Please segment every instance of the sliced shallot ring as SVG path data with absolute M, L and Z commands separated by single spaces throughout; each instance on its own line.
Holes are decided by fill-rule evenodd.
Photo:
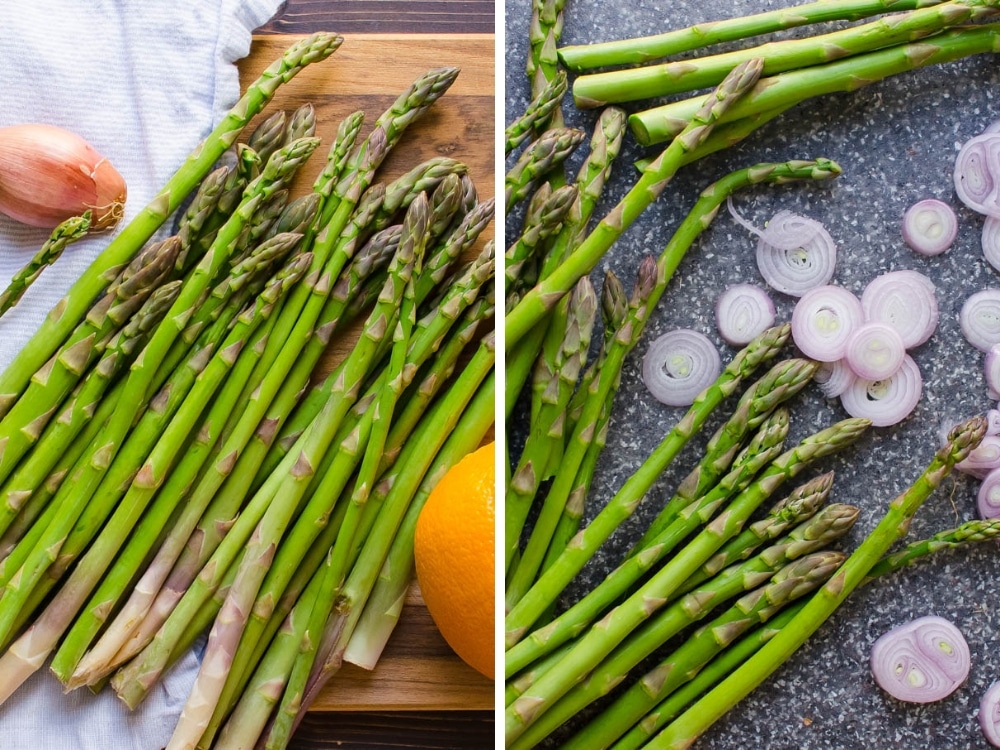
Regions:
M 981 480 L 994 470 L 1000 469 L 1000 436 L 985 434 L 978 446 L 967 455 L 965 459 L 955 464 L 955 469 Z
M 744 283 L 730 286 L 719 296 L 716 306 L 716 321 L 719 332 L 724 341 L 731 345 L 742 346 L 747 344 L 775 323 L 775 306 L 767 292 L 759 286 Z
M 880 322 L 869 322 L 857 327 L 848 339 L 845 349 L 844 358 L 847 364 L 858 377 L 870 380 L 881 380 L 892 376 L 900 367 L 906 352 L 902 339 L 893 327 Z
M 732 197 L 730 195 L 727 199 L 727 206 L 730 214 L 737 223 L 756 236 L 774 247 L 787 250 L 792 250 L 811 239 L 814 233 L 825 230 L 820 222 L 787 210 L 780 210 L 775 214 L 762 230 L 745 218 L 736 210 Z
M 1000 469 L 995 469 L 987 474 L 982 480 L 977 495 L 977 511 L 980 519 L 1000 519 Z
M 1000 435 L 1000 410 L 996 409 L 991 409 L 986 413 L 987 425 L 986 435 Z
M 794 297 L 800 297 L 809 290 L 828 284 L 835 271 L 837 252 L 832 236 L 822 228 L 809 239 L 793 249 L 779 248 L 771 245 L 762 238 L 758 243 L 756 253 L 758 269 L 766 282 L 776 290 Z
M 956 193 L 963 203 L 976 212 L 990 216 L 1000 217 L 1000 132 L 986 132 L 968 140 L 961 148 L 955 162 L 954 179 Z
M 701 392 L 717 379 L 721 371 L 721 359 L 714 345 L 705 335 L 691 329 L 676 329 L 661 336 L 651 344 L 643 359 L 643 379 L 646 386 L 657 400 L 669 406 L 690 406 Z
M 901 421 L 911 413 L 919 401 L 922 390 L 922 378 L 918 367 L 912 357 L 905 355 L 901 368 L 892 376 L 882 380 L 872 380 L 857 378 L 841 395 L 841 402 L 847 412 L 853 417 L 870 419 L 875 427 L 890 426 Z
M 993 400 L 1000 400 L 1000 344 L 995 344 L 987 351 L 984 362 L 984 373 L 988 391 L 988 397 Z
M 808 357 L 821 362 L 833 362 L 843 357 L 848 337 L 864 320 L 861 302 L 855 295 L 843 287 L 824 285 L 805 293 L 796 304 L 792 314 L 791 323 L 792 337 L 797 347 Z
M 981 238 L 981 245 L 984 257 L 991 266 L 996 270 L 1000 270 L 1000 218 L 990 216 L 986 218 L 983 226 Z
M 828 398 L 836 398 L 840 396 L 853 384 L 857 377 L 843 359 L 832 362 L 821 363 L 813 378 L 823 395 Z
M 984 737 L 995 747 L 1000 747 L 1000 679 L 991 685 L 983 695 L 980 702 L 978 720 Z
M 916 703 L 926 703 L 941 700 L 955 691 L 968 678 L 971 656 L 967 642 L 956 626 L 943 618 L 931 615 L 919 618 L 895 628 L 882 635 L 873 645 L 870 660 L 873 677 L 882 689 L 899 700 Z
M 924 275 L 914 270 L 900 270 L 885 273 L 872 280 L 862 293 L 861 300 L 866 320 L 890 325 L 900 334 L 905 348 L 910 349 L 926 342 L 936 329 L 939 313 L 934 284 Z
M 995 344 L 1000 344 L 1000 289 L 990 288 L 971 295 L 965 302 L 960 312 L 959 321 L 962 332 L 968 342 L 981 351 L 986 352 Z
M 958 224 L 956 215 L 950 206 L 942 201 L 931 198 L 919 201 L 911 206 L 904 215 L 902 226 L 902 236 L 907 245 L 920 255 L 935 256 L 944 253 L 952 244 L 957 234 Z

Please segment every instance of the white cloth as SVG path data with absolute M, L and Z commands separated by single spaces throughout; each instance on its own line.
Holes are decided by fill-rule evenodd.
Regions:
M 235 61 L 248 54 L 252 31 L 272 17 L 282 0 L 156 0 L 140 2 L 125 0 L 32 0 L 0 2 L 0 68 L 4 73 L 0 94 L 0 126 L 39 121 L 76 131 L 111 161 L 126 180 L 128 195 L 124 225 L 154 196 L 189 153 L 240 96 Z M 110 690 L 96 697 L 84 689 L 64 696 L 57 680 L 43 668 L 0 708 L 0 750 L 157 750 L 166 745 L 197 671 L 197 659 L 190 653 L 170 672 L 136 712 L 130 713 Z M 0 318 L 0 370 L 8 364 L 52 307 L 112 236 L 103 235 L 72 244 L 54 267 L 47 269 L 15 308 Z M 37 250 L 49 233 L 0 217 L 0 289 Z

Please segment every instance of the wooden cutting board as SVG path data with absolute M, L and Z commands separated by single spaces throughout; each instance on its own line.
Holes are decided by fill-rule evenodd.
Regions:
M 448 156 L 465 162 L 482 199 L 494 196 L 495 108 L 494 85 L 494 39 L 492 35 L 348 35 L 340 49 L 325 61 L 312 65 L 281 88 L 263 117 L 280 107 L 289 111 L 309 101 L 317 110 L 317 135 L 323 139 L 322 151 L 307 164 L 297 182 L 297 193 L 306 190 L 318 172 L 341 119 L 358 109 L 366 113 L 365 135 L 374 121 L 416 77 L 434 67 L 451 66 L 462 68 L 458 79 L 444 97 L 407 131 L 401 144 L 384 163 L 379 179 L 391 179 L 434 155 Z M 313 705 L 313 711 L 492 709 L 494 684 L 457 658 L 438 633 L 415 586 L 407 600 L 399 624 L 374 672 L 369 672 L 349 664 L 342 668 Z M 240 63 L 241 83 L 245 86 L 296 40 L 296 36 L 255 36 L 249 56 Z M 341 353 L 334 348 L 324 361 L 324 371 L 337 361 Z M 479 243 L 493 235 L 491 227 Z

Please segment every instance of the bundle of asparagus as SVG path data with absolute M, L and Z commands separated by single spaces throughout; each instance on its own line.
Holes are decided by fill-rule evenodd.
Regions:
M 757 47 L 715 58 L 694 58 L 642 72 L 620 71 L 571 78 L 577 105 L 594 106 L 717 87 L 657 117 L 665 137 L 646 139 L 641 112 L 628 120 L 640 145 L 668 140 L 659 155 L 641 162 L 640 175 L 619 180 L 602 220 L 537 237 L 544 216 L 570 224 L 575 211 L 553 212 L 584 123 L 595 128 L 594 146 L 584 165 L 606 152 L 599 139 L 609 121 L 624 123 L 624 112 L 614 106 L 592 114 L 560 110 L 566 83 L 558 61 L 572 69 L 593 50 L 637 49 L 637 59 L 594 58 L 593 67 L 646 62 L 651 40 L 560 48 L 564 7 L 558 0 L 533 0 L 527 41 L 530 102 L 507 129 L 508 236 L 519 238 L 507 254 L 508 435 L 511 458 L 507 493 L 505 646 L 507 747 L 528 748 L 556 739 L 559 747 L 687 747 L 800 647 L 858 583 L 893 571 L 955 541 L 995 538 L 995 523 L 963 525 L 892 555 L 889 547 L 904 534 L 914 511 L 983 433 L 978 419 L 963 425 L 851 556 L 828 547 L 870 511 L 841 504 L 817 507 L 830 488 L 829 474 L 806 481 L 764 516 L 758 509 L 779 484 L 863 431 L 863 422 L 843 421 L 780 453 L 789 422 L 778 404 L 805 386 L 817 364 L 793 359 L 780 362 L 745 393 L 703 448 L 703 455 L 685 479 L 679 451 L 750 372 L 750 353 L 739 352 L 719 383 L 704 392 L 651 453 L 648 447 L 650 423 L 659 418 L 630 384 L 616 425 L 612 402 L 644 326 L 657 327 L 653 309 L 671 281 L 684 309 L 666 308 L 666 319 L 704 320 L 713 276 L 681 261 L 711 224 L 722 202 L 736 191 L 760 183 L 835 178 L 841 166 L 827 159 L 768 164 L 732 172 L 701 193 L 693 208 L 682 192 L 665 190 L 669 180 L 698 190 L 720 159 L 684 174 L 683 167 L 733 145 L 808 96 L 856 88 L 872 80 L 991 49 L 994 28 L 973 23 L 996 14 L 995 2 L 822 2 L 663 34 L 664 56 L 800 25 L 904 11 L 833 35 Z M 614 272 L 635 261 L 666 223 L 670 239 L 658 261 L 642 260 L 630 303 Z M 643 463 L 608 482 L 609 466 L 628 459 L 597 460 L 609 438 L 623 454 L 642 453 Z M 653 203 L 684 218 L 650 217 L 628 236 L 629 260 L 611 250 Z M 749 267 L 739 253 L 712 249 L 710 269 Z M 828 422 L 827 408 L 814 402 L 800 407 L 811 430 Z M 603 263 L 602 317 L 594 323 L 594 270 Z M 674 488 L 661 509 L 655 495 L 666 473 Z M 590 3 L 592 14 L 573 29 L 592 28 L 606 8 Z M 622 96 L 580 94 L 605 82 Z M 788 136 L 776 135 L 769 152 L 786 153 Z M 588 497 L 595 475 L 602 490 Z M 822 124 L 805 135 L 818 141 Z M 672 279 L 680 267 L 691 276 Z
M 0 481 L 3 485 L 0 693 L 5 698 L 46 662 L 67 688 L 111 686 L 130 707 L 138 704 L 167 667 L 204 631 L 211 631 L 201 668 L 169 747 L 285 747 L 309 703 L 346 658 L 372 667 L 396 622 L 385 602 L 398 600 L 412 579 L 412 535 L 416 515 L 439 476 L 482 441 L 493 421 L 493 243 L 485 240 L 494 200 L 480 200 L 464 163 L 435 156 L 386 184 L 376 172 L 411 124 L 448 90 L 459 70 L 441 67 L 420 76 L 362 136 L 364 113 L 352 113 L 339 124 L 325 164 L 311 189 L 292 201 L 295 174 L 320 145 L 313 106 L 272 114 L 242 144 L 235 141 L 284 80 L 336 50 L 342 38 L 320 33 L 292 47 L 249 88 L 240 103 L 154 200 L 103 252 L 1 378 L 2 399 Z M 193 191 L 173 237 L 147 241 Z M 348 352 L 325 380 L 318 377 L 327 347 L 335 341 Z M 393 575 L 379 576 L 389 559 Z

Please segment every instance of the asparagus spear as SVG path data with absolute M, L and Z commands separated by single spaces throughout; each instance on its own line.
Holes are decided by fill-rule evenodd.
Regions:
M 789 71 L 762 79 L 739 104 L 728 111 L 721 120 L 728 122 L 799 103 L 809 98 L 831 93 L 851 91 L 869 83 L 923 67 L 953 61 L 967 56 L 989 52 L 995 48 L 999 25 L 983 24 L 943 32 L 928 39 L 875 51 L 805 69 Z M 628 121 L 633 133 L 641 145 L 649 145 L 674 137 L 687 116 L 704 101 L 701 97 L 695 97 L 633 114 Z
M 758 366 L 775 355 L 787 338 L 789 330 L 786 326 L 767 331 L 738 353 L 720 375 L 715 383 L 698 396 L 691 408 L 587 527 L 582 530 L 572 544 L 534 584 L 508 613 L 504 626 L 507 648 L 518 642 L 537 619 L 550 605 L 596 550 L 624 520 L 628 518 L 656 479 L 722 400 L 736 390 L 742 380 Z
M 748 59 L 758 57 L 764 60 L 762 75 L 770 76 L 783 72 L 822 64 L 862 53 L 919 40 L 937 33 L 943 29 L 960 25 L 995 13 L 996 0 L 949 0 L 936 6 L 882 17 L 868 24 L 842 29 L 808 38 L 777 41 L 746 49 L 701 57 L 693 60 L 579 76 L 574 81 L 573 92 L 576 105 L 582 108 L 603 106 L 607 103 L 633 101 L 704 89 L 715 85 L 736 65 Z
M 212 399 L 254 331 L 268 319 L 284 293 L 300 279 L 311 260 L 306 254 L 295 258 L 272 279 L 256 301 L 238 317 L 236 323 L 211 360 L 202 371 L 197 381 L 138 471 L 116 512 L 43 613 L 0 659 L 0 674 L 7 675 L 3 681 L 6 692 L 0 698 L 4 699 L 44 662 L 72 621 L 79 609 L 114 560 L 129 533 L 166 478 L 207 403 Z M 65 678 L 75 663 L 69 648 L 55 667 L 57 674 Z M 137 555 L 132 562 L 132 569 L 118 569 L 115 574 L 129 578 L 145 555 Z M 98 611 L 111 605 L 99 601 Z M 166 512 L 162 521 L 166 521 L 170 514 Z M 155 525 L 149 532 L 158 533 Z M 99 622 L 91 630 L 97 630 Z
M 940 448 L 924 471 L 910 487 L 890 503 L 888 510 L 873 530 L 837 571 L 832 578 L 775 637 L 650 741 L 649 748 L 686 748 L 730 708 L 762 682 L 796 651 L 846 599 L 895 541 L 906 533 L 910 520 L 924 502 L 950 472 L 955 464 L 963 459 L 978 445 L 986 431 L 986 420 L 976 417 L 952 429 L 945 445 Z
M 829 580 L 846 556 L 842 552 L 816 552 L 790 563 L 775 575 L 769 584 L 743 597 L 730 609 L 699 630 L 670 656 L 628 689 L 592 722 L 588 725 L 586 742 L 605 746 L 686 681 L 688 676 L 704 665 L 723 649 L 758 623 L 765 621 L 787 603 L 809 594 Z M 567 743 L 566 747 L 579 747 L 583 736 Z
M 747 434 L 761 424 L 777 405 L 792 397 L 811 381 L 819 364 L 807 360 L 793 359 L 778 363 L 762 378 L 755 383 L 744 393 L 728 421 L 720 427 L 710 440 L 698 465 L 682 481 L 671 498 L 648 527 L 633 549 L 643 550 L 688 506 L 707 492 L 724 472 Z
M 396 315 L 395 310 L 413 269 L 414 255 L 401 252 L 408 246 L 401 244 L 379 305 L 370 317 L 359 343 L 348 357 L 343 378 L 303 441 L 300 452 L 291 456 L 294 460 L 257 493 L 258 497 L 277 497 L 280 488 L 280 501 L 270 504 L 244 551 L 236 578 L 213 627 L 199 674 L 168 747 L 196 744 L 212 715 L 252 603 L 274 554 L 274 547 L 284 532 L 320 460 L 330 444 L 341 421 L 355 399 L 380 341 Z
M 511 169 L 507 171 L 505 178 L 505 206 L 507 214 L 518 203 L 526 198 L 531 192 L 554 167 L 563 163 L 585 138 L 585 133 L 578 129 L 562 127 L 548 130 L 529 146 Z
M 853 21 L 897 10 L 907 10 L 934 5 L 942 0 L 831 0 L 819 0 L 811 3 L 679 29 L 648 37 L 595 44 L 562 47 L 559 51 L 560 60 L 571 70 L 579 70 L 616 65 L 637 64 L 717 44 L 785 30 L 809 24 L 841 20 Z
M 243 96 L 202 143 L 192 153 L 152 201 L 123 229 L 74 284 L 66 296 L 54 309 L 15 359 L 0 376 L 0 413 L 5 412 L 25 387 L 30 377 L 50 358 L 81 319 L 119 266 L 127 262 L 208 173 L 245 125 L 270 101 L 279 85 L 291 79 L 308 64 L 325 59 L 339 47 L 342 37 L 326 33 L 316 33 L 293 45 L 255 81 L 248 86 Z
M 521 737 L 520 746 L 527 747 L 549 734 L 584 707 L 606 695 L 647 657 L 690 624 L 699 622 L 728 601 L 758 587 L 817 572 L 826 579 L 844 558 L 843 554 L 820 551 L 849 530 L 858 513 L 856 508 L 842 508 L 850 522 L 843 526 L 839 518 L 817 519 L 810 529 L 798 529 L 796 535 L 766 551 L 766 555 L 724 571 L 711 582 L 673 604 L 647 623 L 620 646 L 582 682 L 561 699 Z M 567 745 L 580 747 L 585 733 L 588 742 L 604 748 L 654 705 L 689 679 L 692 671 L 685 669 L 672 676 L 665 674 L 662 666 L 643 678 L 582 729 Z M 707 631 L 734 626 L 738 632 L 728 634 L 719 645 L 724 646 L 757 622 L 744 620 L 737 615 L 745 606 L 746 599 L 740 599 L 734 607 L 694 634 L 670 656 L 669 664 L 694 648 Z M 653 694 L 648 693 L 660 679 L 663 685 Z M 784 606 L 780 595 L 769 606 Z M 706 656 L 703 652 L 698 658 L 702 665 Z M 762 616 L 771 616 L 773 609 Z
M 262 163 L 266 163 L 272 154 L 284 144 L 288 121 L 288 116 L 286 110 L 277 110 L 262 121 L 250 135 L 247 144 L 252 151 L 258 155 Z
M 13 276 L 10 283 L 0 294 L 0 316 L 16 305 L 24 293 L 46 268 L 56 262 L 68 245 L 86 235 L 89 230 L 91 215 L 89 211 L 80 216 L 67 219 L 52 230 L 51 234 L 33 258 Z
M 507 709 L 505 723 L 508 740 L 516 739 L 537 716 L 568 690 L 577 679 L 591 670 L 633 630 L 660 609 L 677 588 L 729 539 L 738 532 L 757 506 L 759 500 L 755 493 L 743 495 L 728 506 L 727 510 L 675 555 L 624 602 L 616 607 L 602 620 L 600 628 L 593 628 L 581 637 L 575 648 L 561 661 L 558 668 L 553 668 Z M 777 465 L 786 466 L 815 451 L 822 453 L 832 452 L 855 441 L 870 423 L 866 420 L 849 419 L 841 422 L 803 441 Z
M 545 85 L 532 100 L 525 112 L 505 129 L 505 155 L 509 154 L 533 135 L 548 122 L 554 110 L 558 108 L 567 90 L 568 84 L 565 72 L 560 70 Z
M 354 150 L 364 119 L 364 112 L 356 111 L 341 120 L 323 168 L 313 184 L 313 191 L 322 198 L 322 211 L 306 234 L 304 245 L 310 247 L 316 232 L 331 220 L 339 201 L 333 200 L 333 192 L 348 167 L 348 162 Z
M 171 271 L 180 246 L 174 237 L 151 247 L 125 269 L 121 283 L 90 311 L 86 320 L 74 330 L 66 344 L 32 378 L 19 399 L 12 404 L 0 423 L 0 479 L 6 479 L 20 460 L 37 441 L 49 420 L 101 353 L 108 340 L 119 330 Z
M 794 525 L 804 523 L 815 516 L 827 498 L 827 492 L 822 490 L 823 486 L 828 490 L 832 485 L 833 472 L 813 479 L 821 491 L 805 494 L 794 492 L 774 505 L 764 518 L 747 526 L 745 530 L 728 542 L 678 589 L 678 594 L 684 594 L 716 575 L 719 571 L 755 553 L 762 544 L 774 539 Z
M 664 177 L 664 168 L 671 174 L 680 165 L 674 163 L 674 157 L 680 159 L 689 149 L 673 146 L 680 141 L 675 140 L 658 160 L 645 171 L 639 181 L 613 211 L 553 273 L 529 292 L 505 321 L 508 350 L 537 323 L 576 280 L 589 272 L 624 229 L 656 197 L 645 191 L 655 174 Z M 658 264 L 662 279 L 669 279 L 693 242 L 708 225 L 727 195 L 743 186 L 760 182 L 779 182 L 798 179 L 830 179 L 840 174 L 840 167 L 829 160 L 821 159 L 812 162 L 795 161 L 778 164 L 759 165 L 732 173 L 711 185 L 703 191 L 695 205 L 675 232 L 661 254 Z
M 939 532 L 927 539 L 914 542 L 898 552 L 886 555 L 873 566 L 867 575 L 867 579 L 871 579 L 892 573 L 910 565 L 923 558 L 940 550 L 951 549 L 968 543 L 993 540 L 1000 536 L 1000 519 L 976 519 L 965 523 L 955 528 Z
M 213 455 L 228 418 L 241 396 L 241 385 L 251 377 L 261 357 L 274 325 L 274 312 L 291 287 L 301 278 L 310 261 L 308 254 L 296 256 L 269 284 L 253 307 L 241 315 L 228 339 L 205 369 L 144 463 L 156 481 L 145 485 L 134 482 L 115 513 L 57 597 L 63 607 L 69 609 L 73 586 L 86 597 L 85 588 L 93 589 L 97 582 L 84 577 L 81 567 L 91 566 L 92 574 L 109 567 L 110 562 L 93 562 L 103 546 L 109 555 L 116 554 L 114 565 L 104 577 L 85 610 L 79 614 L 53 660 L 51 669 L 69 687 L 77 686 L 69 679 L 83 653 L 146 560 L 161 541 L 161 530 L 168 526 L 179 504 L 185 501 L 205 462 Z M 245 327 L 252 314 L 251 325 L 261 326 L 245 344 L 238 338 L 240 325 Z M 210 409 L 199 430 L 195 431 L 196 421 L 204 409 Z M 175 440 L 188 441 L 182 456 L 178 455 Z M 138 526 L 122 547 L 122 538 L 138 522 Z M 140 521 L 138 517 L 155 493 L 155 499 Z M 225 387 L 220 393 L 221 378 L 225 378 Z
M 546 185 L 535 192 L 525 219 L 525 223 L 521 234 L 505 253 L 505 270 L 506 288 L 508 292 L 519 288 L 524 265 L 537 261 L 537 252 L 548 237 L 558 232 L 565 216 L 577 196 L 576 186 L 566 185 L 553 191 Z
M 134 353 L 143 345 L 151 331 L 159 323 L 180 290 L 181 281 L 173 281 L 158 287 L 106 348 L 102 357 L 78 388 L 62 411 L 50 424 L 37 443 L 36 448 L 17 469 L 0 491 L 5 503 L 0 508 L 0 531 L 6 531 L 19 513 L 24 513 L 24 502 L 51 496 L 37 491 L 44 480 L 49 476 L 65 451 L 70 448 L 73 439 L 94 416 L 100 402 L 112 381 L 130 362 Z M 79 441 L 81 453 L 89 441 L 84 439 Z M 100 424 L 104 417 L 98 414 L 96 418 Z
M 337 614 L 328 625 L 323 641 L 329 645 L 329 651 L 321 646 L 319 653 L 327 656 L 316 664 L 323 664 L 311 674 L 301 705 L 307 707 L 320 688 L 341 664 L 344 650 L 352 637 L 366 601 L 376 581 L 395 535 L 416 493 L 441 447 L 469 402 L 478 393 L 491 398 L 494 393 L 495 340 L 492 331 L 482 339 L 479 347 L 464 370 L 423 421 L 420 432 L 409 441 L 392 469 L 379 480 L 385 496 L 376 520 L 341 592 Z
M 456 160 L 446 157 L 433 157 L 414 167 L 386 186 L 386 196 L 375 220 L 374 229 L 378 232 L 391 224 L 398 213 L 407 209 L 417 195 L 423 193 L 432 194 L 448 176 L 459 176 L 467 172 L 467 166 Z
M 274 468 L 319 410 L 337 376 L 335 371 L 319 386 L 303 398 L 302 402 L 288 420 L 278 438 L 263 447 L 271 449 L 266 461 L 258 456 L 256 460 L 264 472 L 269 472 Z M 486 244 L 473 263 L 465 268 L 455 284 L 450 284 L 444 298 L 435 301 L 431 314 L 443 310 L 449 313 L 457 306 L 456 314 L 473 300 L 478 293 L 470 288 L 469 281 L 476 290 L 493 274 L 493 264 L 494 246 L 492 242 Z M 445 243 L 448 247 L 442 250 L 443 257 L 462 254 L 470 249 L 492 219 L 495 205 L 492 199 L 481 203 L 465 217 Z M 434 270 L 417 280 L 417 298 L 422 302 L 433 288 L 429 282 L 433 280 Z M 438 253 L 434 253 L 430 262 L 432 270 L 436 265 Z
M 625 112 L 616 108 L 607 108 L 599 117 L 589 144 L 589 152 L 577 175 L 576 183 L 578 190 L 577 198 L 564 219 L 563 226 L 552 245 L 540 272 L 540 279 L 546 279 L 566 254 L 577 246 L 585 234 L 592 213 L 610 175 L 612 164 L 619 152 L 625 131 Z M 509 416 L 533 366 L 545 335 L 545 325 L 537 325 L 514 350 L 508 350 L 505 365 L 505 413 Z
M 650 257 L 640 264 L 634 290 L 624 320 L 615 332 L 601 366 L 600 373 L 591 384 L 592 398 L 576 419 L 567 449 L 560 458 L 560 469 L 550 487 L 517 566 L 507 585 L 506 600 L 508 608 L 513 608 L 534 582 L 554 528 L 558 521 L 593 431 L 605 404 L 610 403 L 618 387 L 621 368 L 625 358 L 638 341 L 650 309 L 647 304 L 655 286 L 655 265 Z M 516 545 L 519 539 L 507 537 L 505 544 Z
M 765 422 L 727 476 L 709 493 L 666 533 L 657 537 L 646 552 L 629 558 L 579 601 L 546 626 L 537 629 L 507 652 L 505 666 L 507 674 L 512 674 L 577 635 L 631 588 L 645 574 L 651 570 L 687 536 L 709 521 L 720 505 L 737 493 L 750 491 L 758 493 L 769 491 L 759 483 L 748 489 L 755 475 L 779 456 L 788 430 L 787 410 L 780 410 Z M 792 463 L 798 469 L 798 462 Z
M 346 571 L 348 555 L 362 510 L 375 480 L 396 402 L 406 382 L 403 375 L 410 338 L 415 321 L 414 283 L 412 275 L 407 282 L 395 328 L 385 383 L 353 434 L 340 444 L 336 459 L 350 453 L 363 455 L 347 510 L 340 524 L 339 532 L 326 565 L 317 595 L 307 622 L 309 631 L 318 636 L 325 622 L 336 591 Z M 253 648 L 258 640 L 251 627 L 251 620 L 267 622 L 273 615 L 274 603 L 280 598 L 287 576 L 273 574 L 279 571 L 293 570 L 332 510 L 331 502 L 340 495 L 357 462 L 356 458 L 347 469 L 336 467 L 325 475 L 282 545 L 271 568 L 264 577 L 236 651 L 214 712 L 201 738 L 201 744 L 210 744 L 224 717 L 243 689 L 245 675 L 254 664 L 240 664 L 239 652 L 246 644 Z M 414 257 L 413 274 L 419 275 L 424 248 L 427 242 L 430 209 L 426 194 L 421 193 L 410 203 L 403 225 L 400 252 L 402 257 Z M 316 502 L 326 508 L 317 518 L 309 511 Z M 308 523 L 307 540 L 301 541 L 295 534 Z M 327 488 L 328 480 L 337 487 L 331 490 Z M 276 586 L 272 582 L 274 578 L 282 579 Z
M 806 602 L 802 602 L 778 615 L 765 626 L 755 631 L 727 650 L 705 668 L 687 685 L 670 696 L 633 727 L 615 747 L 639 747 L 659 728 L 665 726 L 702 695 L 736 669 L 791 621 Z M 953 530 L 939 533 L 930 539 L 911 544 L 899 553 L 886 556 L 870 570 L 865 583 L 876 577 L 891 573 L 922 558 L 926 554 L 942 549 L 950 549 L 955 545 L 992 538 L 1000 531 L 1000 525 L 991 520 L 968 522 Z
M 558 353 L 552 363 L 551 372 L 543 377 L 545 393 L 542 398 L 542 407 L 532 425 L 524 450 L 507 488 L 505 503 L 505 564 L 508 571 L 513 572 L 510 567 L 544 471 L 553 443 L 562 444 L 565 412 L 589 350 L 591 330 L 595 321 L 597 300 L 588 278 L 579 281 L 572 298 L 565 328 L 561 332 Z
M 416 522 L 427 496 L 448 469 L 481 444 L 494 422 L 493 388 L 486 382 L 478 391 L 464 411 L 423 480 L 405 514 L 353 633 L 343 652 L 343 660 L 366 669 L 373 669 L 398 620 L 403 600 L 413 578 L 413 541 Z

